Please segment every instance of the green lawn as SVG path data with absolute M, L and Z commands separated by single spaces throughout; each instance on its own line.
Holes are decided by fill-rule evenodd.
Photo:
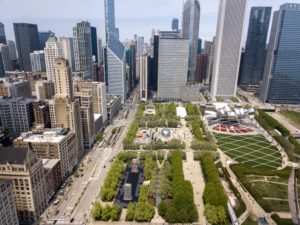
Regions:
M 236 161 L 247 166 L 257 168 L 264 168 L 274 170 L 281 166 L 282 162 L 282 158 L 280 153 L 277 148 L 269 143 L 262 135 L 240 136 L 227 135 L 215 133 L 214 135 L 217 139 L 217 143 L 221 150 L 227 154 L 230 157 Z
M 299 129 L 300 129 L 300 112 L 288 110 L 281 110 L 279 113 L 285 117 L 288 121 L 294 125 Z

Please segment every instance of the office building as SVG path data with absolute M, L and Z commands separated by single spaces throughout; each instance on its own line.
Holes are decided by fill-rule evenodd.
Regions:
M 51 34 L 48 40 L 47 39 L 45 50 L 44 49 L 45 55 L 45 59 L 47 76 L 47 80 L 52 81 L 53 81 L 54 77 L 54 73 L 55 67 L 54 69 L 55 63 L 55 59 L 56 59 L 63 56 L 62 55 L 60 47 L 58 42 L 57 41 L 56 37 L 55 37 L 52 35 Z
M 112 121 L 115 116 L 116 116 L 122 105 L 122 96 L 112 95 L 107 95 L 107 111 L 108 121 Z
M 246 8 L 246 4 L 247 0 L 221 0 L 219 4 L 219 11 L 217 27 L 217 34 L 215 43 L 214 56 L 214 60 L 213 73 L 211 87 L 211 94 L 213 97 L 220 96 L 227 97 L 231 97 L 236 95 L 238 76 L 240 64 L 240 60 L 242 47 L 242 42 L 244 19 Z
M 105 83 L 101 82 L 91 82 L 80 80 L 75 80 L 75 90 L 79 92 L 80 92 L 84 90 L 91 90 L 92 94 L 92 98 L 93 110 L 94 114 L 99 114 L 102 116 L 103 120 L 103 124 L 105 124 L 107 121 L 107 114 L 106 91 L 106 87 Z
M 71 131 L 75 133 L 76 137 L 76 147 L 77 145 L 76 154 L 78 161 L 82 158 L 84 152 L 83 143 L 81 123 L 80 107 L 80 103 L 78 99 L 74 99 L 71 70 L 70 69 L 68 61 L 61 58 L 55 60 L 54 84 L 55 88 L 55 95 L 53 99 L 49 103 L 50 109 L 51 127 L 53 128 L 57 127 L 64 128 L 70 128 Z
M 60 164 L 61 172 L 63 179 L 67 178 L 77 163 L 76 152 L 75 140 L 74 133 L 67 129 L 57 128 L 52 129 L 40 129 L 35 131 L 23 133 L 19 137 L 14 140 L 13 145 L 19 148 L 28 148 L 34 152 L 39 159 L 60 159 Z
M 179 20 L 177 18 L 173 18 L 172 21 L 172 30 L 174 31 L 178 31 L 179 29 Z
M 82 125 L 83 139 L 84 148 L 89 149 L 93 146 L 94 143 L 96 138 L 95 129 L 93 106 L 92 90 L 87 89 L 83 90 L 79 91 L 81 92 L 75 92 L 74 97 L 79 100 L 80 104 L 81 122 Z
M 134 42 L 131 42 L 126 50 L 126 62 L 129 67 L 128 80 L 128 96 L 132 92 L 137 83 L 137 78 L 136 73 L 137 75 L 136 68 L 136 62 L 140 60 L 136 58 L 136 47 Z
M 154 43 L 153 48 L 153 56 L 150 60 L 150 66 L 149 83 L 149 88 L 153 91 L 157 91 L 158 73 L 158 64 L 159 46 L 159 35 L 154 35 L 153 40 Z
M 110 34 L 108 45 L 105 49 L 104 53 L 105 61 L 104 66 L 105 64 L 105 79 L 107 83 L 108 89 L 108 93 L 112 95 L 118 95 L 122 96 L 122 102 L 125 102 L 127 95 L 127 91 L 126 93 L 127 88 L 126 69 L 126 59 L 125 48 L 123 44 L 116 38 L 114 34 Z
M 0 22 L 0 44 L 6 44 L 6 40 L 5 29 L 4 24 Z
M 63 181 L 63 180 L 61 172 L 61 167 L 60 160 L 58 159 L 43 159 L 43 166 L 45 179 L 46 183 L 48 198 L 48 200 L 52 200 L 51 199 L 59 189 Z
M 44 31 L 38 32 L 39 38 L 39 48 L 40 50 L 44 50 L 45 46 L 46 48 L 46 43 L 48 40 L 50 36 L 51 36 L 55 37 L 55 33 L 49 30 L 50 31 Z
M 97 43 L 98 45 L 97 31 L 96 27 L 91 27 L 91 37 L 92 53 L 93 57 L 95 57 L 95 61 L 98 62 L 98 50 Z
M 4 44 L 0 44 L 0 50 L 3 64 L 5 72 L 6 71 L 12 71 L 13 69 L 12 64 L 12 60 L 10 54 L 8 45 Z
M 32 53 L 30 53 L 30 58 L 31 62 L 32 72 L 35 73 L 46 72 L 46 68 L 45 55 L 44 51 L 35 51 Z
M 251 11 L 248 32 L 246 46 L 242 66 L 241 70 L 241 74 L 239 84 L 242 88 L 246 90 L 255 92 L 258 88 L 262 80 L 264 70 L 266 51 L 266 42 L 268 34 L 269 26 L 271 15 L 272 7 L 252 7 Z
M 17 55 L 15 43 L 12 41 L 8 40 L 7 43 L 8 46 L 11 59 L 11 60 L 15 61 L 13 60 L 17 60 Z
M 28 148 L 20 148 L 10 147 L 8 148 L 0 148 L 0 179 L 9 180 L 12 184 L 12 189 L 14 200 L 16 207 L 20 224 L 34 224 L 39 218 L 46 208 L 47 206 L 47 198 L 46 185 L 44 175 L 42 160 L 36 158 L 35 154 Z
M 3 64 L 1 52 L 0 53 L 0 76 L 1 78 L 5 77 L 5 73 L 4 64 Z
M 214 37 L 214 41 L 205 41 L 204 46 L 204 53 L 208 55 L 208 62 L 206 75 L 206 79 L 205 84 L 210 84 L 212 79 L 213 68 L 214 56 L 214 43 L 215 39 Z
M 160 32 L 159 46 L 158 67 L 158 85 L 157 98 L 167 100 L 180 100 L 182 95 L 181 94 L 181 89 L 186 85 L 187 81 L 188 68 L 189 52 L 189 40 L 180 38 L 179 33 L 169 32 Z
M 47 102 L 43 100 L 38 100 L 33 102 L 33 107 L 34 121 L 34 127 L 37 128 L 50 128 L 51 126 L 50 113 L 49 106 L 48 102 Z
M 37 25 L 33 24 L 19 23 L 14 23 L 14 31 L 19 59 L 20 65 L 21 70 L 23 70 L 27 72 L 32 70 L 31 69 L 30 54 L 34 51 L 39 50 L 39 43 L 38 30 Z
M 92 80 L 93 75 L 92 46 L 91 28 L 89 22 L 83 21 L 84 22 L 77 23 L 77 26 L 73 28 L 74 44 L 75 66 L 75 70 L 84 74 L 83 78 L 87 80 Z
M 149 67 L 148 69 L 149 61 L 150 56 L 146 55 L 142 55 L 144 56 L 140 57 L 140 64 L 138 70 L 139 68 L 140 78 L 140 100 L 146 102 L 148 99 L 148 75 Z
M 97 49 L 98 53 L 98 63 L 100 66 L 103 61 L 103 50 L 102 39 L 100 39 L 102 38 L 98 39 L 97 43 L 97 47 L 98 51 Z
M 16 79 L 7 78 L 4 78 L 0 79 L 0 96 L 5 97 L 15 98 L 19 97 L 23 97 L 28 98 L 32 97 L 31 90 L 30 81 L 28 80 L 20 79 L 16 78 Z
M 109 39 L 111 32 L 118 40 L 119 38 L 119 30 L 115 25 L 115 11 L 114 0 L 104 0 L 105 19 L 105 23 L 106 39 L 106 45 L 109 41 Z
M 136 57 L 139 58 L 142 56 L 143 56 L 144 52 L 144 37 L 140 36 L 137 38 L 136 51 Z
M 50 100 L 55 94 L 54 85 L 53 81 L 43 80 L 37 80 L 35 84 L 35 88 L 36 96 L 38 100 L 42 100 L 46 99 Z
M 207 77 L 208 58 L 210 56 L 206 53 L 204 53 L 197 56 L 197 64 L 195 77 L 195 81 L 201 83 L 206 83 Z
M 300 42 L 299 44 L 300 36 L 300 4 L 290 3 L 288 4 L 281 5 L 280 9 L 274 13 L 269 43 L 265 66 L 262 87 L 260 95 L 260 99 L 264 102 L 275 104 L 300 104 L 300 76 L 299 72 L 300 68 Z
M 74 44 L 73 46 L 74 39 L 70 37 L 60 37 L 59 40 L 59 42 L 61 50 L 62 57 L 68 60 L 71 68 L 72 73 L 74 70 L 75 72 L 75 67 Z
M 190 81 L 194 81 L 196 69 L 197 59 L 199 29 L 200 23 L 200 4 L 199 0 L 187 0 L 184 4 L 182 20 L 182 37 L 189 40 L 189 65 L 188 80 Z
M 198 41 L 198 48 L 197 53 L 199 56 L 202 52 L 202 39 L 199 38 Z
M 19 225 L 18 217 L 16 209 L 16 207 L 13 194 L 12 186 L 12 182 L 7 180 L 1 180 L 0 178 L 0 224 L 3 225 Z

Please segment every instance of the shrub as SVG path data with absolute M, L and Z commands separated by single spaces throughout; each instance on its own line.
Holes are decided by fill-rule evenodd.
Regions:
M 193 139 L 192 144 L 191 142 L 191 147 L 193 150 L 210 151 L 217 151 L 218 146 L 216 144 L 209 142 L 204 141 L 200 141 L 196 139 Z
M 114 205 L 111 207 L 110 216 L 111 220 L 114 221 L 119 221 L 121 214 L 121 210 L 119 206 L 118 205 Z
M 127 207 L 127 209 L 125 221 L 132 221 L 134 220 L 135 208 L 133 203 L 129 203 Z
M 140 190 L 139 199 L 135 209 L 134 215 L 134 219 L 138 222 L 149 222 L 154 217 L 155 211 L 154 207 L 153 206 L 149 204 L 148 199 L 149 187 L 144 185 L 140 187 Z
M 284 219 L 280 218 L 278 214 L 272 214 L 271 217 L 276 223 L 276 224 L 281 225 L 292 225 L 294 224 L 292 220 L 290 219 Z
M 101 220 L 101 216 L 102 208 L 100 203 L 99 202 L 95 202 L 95 203 L 92 210 L 92 218 L 97 221 Z
M 225 208 L 222 206 L 216 206 L 208 204 L 206 205 L 205 206 L 205 215 L 207 219 L 207 220 L 210 224 L 217 225 L 226 224 L 227 220 L 227 214 Z

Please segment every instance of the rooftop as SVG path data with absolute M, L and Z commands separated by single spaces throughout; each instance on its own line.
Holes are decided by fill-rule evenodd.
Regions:
M 42 133 L 26 132 L 22 133 L 20 137 L 17 138 L 17 140 L 23 140 L 24 142 L 39 143 L 49 142 L 54 143 L 58 143 L 62 141 L 65 137 L 68 132 L 62 132 L 65 130 L 60 128 L 55 128 L 53 129 L 44 129 Z
M 13 164 L 23 165 L 26 160 L 27 154 L 29 150 L 26 148 L 20 148 L 12 147 L 2 148 L 1 146 L 0 151 L 0 164 L 2 164 L 3 165 L 8 163 Z

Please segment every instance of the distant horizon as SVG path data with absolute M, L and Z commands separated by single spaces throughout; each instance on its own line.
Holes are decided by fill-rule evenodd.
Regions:
M 55 33 L 57 37 L 69 36 L 72 37 L 72 27 L 82 20 L 89 21 L 91 25 L 97 28 L 97 35 L 104 40 L 105 34 L 103 0 L 89 0 L 88 4 L 82 0 L 66 0 L 62 2 L 58 0 L 44 1 L 34 0 L 30 0 L 19 2 L 15 0 L 2 0 L 0 14 L 2 15 L 1 21 L 5 26 L 7 40 L 11 40 L 15 41 L 13 27 L 13 23 L 20 23 L 20 22 L 37 24 L 39 31 L 45 31 L 50 30 Z M 122 0 L 115 0 L 116 13 L 116 25 L 120 30 L 120 40 L 123 41 L 133 38 L 135 34 L 145 37 L 145 42 L 149 42 L 152 29 L 159 30 L 171 30 L 172 18 L 179 18 L 179 26 L 181 29 L 182 6 L 183 4 L 182 0 L 126 0 L 126 3 Z M 211 40 L 215 34 L 218 14 L 218 0 L 200 1 L 201 7 L 200 27 L 199 38 L 206 40 Z M 286 1 L 282 0 L 264 0 L 263 4 L 258 0 L 248 0 L 248 4 L 247 13 L 245 19 L 245 28 L 244 39 L 245 41 L 249 19 L 250 8 L 254 6 L 272 6 L 272 13 L 280 8 L 278 7 L 285 3 L 299 3 L 299 0 Z M 49 9 L 46 11 L 42 10 L 45 8 Z

